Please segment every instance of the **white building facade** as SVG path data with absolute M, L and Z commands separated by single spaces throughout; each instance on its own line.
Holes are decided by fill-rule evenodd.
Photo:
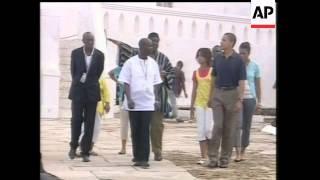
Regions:
M 68 84 L 62 85 L 59 80 L 63 79 L 65 75 L 61 72 L 61 59 L 66 58 L 70 58 L 71 51 L 61 53 L 61 41 L 72 40 L 77 41 L 80 48 L 82 34 L 87 31 L 94 32 L 96 39 L 96 47 L 105 53 L 105 74 L 116 66 L 117 52 L 117 47 L 106 39 L 105 31 L 109 38 L 116 39 L 137 47 L 139 39 L 145 37 L 151 32 L 157 32 L 160 36 L 160 44 L 159 49 L 167 55 L 174 66 L 181 59 L 184 63 L 184 70 L 186 77 L 186 85 L 189 98 L 185 99 L 181 98 L 177 101 L 179 105 L 188 105 L 190 102 L 190 98 L 192 87 L 191 73 L 198 67 L 195 57 L 196 51 L 202 47 L 206 47 L 211 48 L 219 43 L 223 34 L 227 32 L 234 32 L 237 37 L 236 52 L 241 42 L 248 41 L 252 44 L 252 50 L 251 59 L 260 66 L 262 78 L 262 106 L 274 108 L 276 99 L 274 90 L 272 87 L 275 81 L 276 73 L 276 31 L 273 29 L 250 29 L 250 3 L 172 3 L 163 7 L 159 7 L 156 2 L 149 3 L 41 3 L 41 118 L 61 118 L 61 102 L 64 101 L 59 94 L 63 93 L 60 87 L 65 85 L 68 89 Z M 115 84 L 109 79 L 108 83 L 110 88 L 112 99 L 115 97 Z

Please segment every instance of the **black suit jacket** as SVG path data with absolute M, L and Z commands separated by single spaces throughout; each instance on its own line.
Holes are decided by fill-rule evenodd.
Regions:
M 98 49 L 94 49 L 90 66 L 87 72 L 86 67 L 85 56 L 83 51 L 83 47 L 76 49 L 72 51 L 71 56 L 71 70 L 72 82 L 69 93 L 69 99 L 76 101 L 85 101 L 96 102 L 101 100 L 99 81 L 99 79 L 103 71 L 104 67 L 104 54 L 100 51 Z M 87 73 L 86 83 L 81 83 L 80 80 L 83 73 Z

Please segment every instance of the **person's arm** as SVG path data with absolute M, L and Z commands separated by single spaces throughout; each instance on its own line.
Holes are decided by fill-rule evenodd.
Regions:
M 242 103 L 244 96 L 245 84 L 245 80 L 239 80 L 239 99 Z
M 164 81 L 168 88 L 172 90 L 173 88 L 173 83 L 175 76 L 175 70 L 171 64 L 169 58 L 167 57 L 165 57 L 165 63 L 166 63 L 163 71 L 165 71 L 164 78 L 163 82 Z
M 154 74 L 153 83 L 154 87 L 155 103 L 155 109 L 156 111 L 160 109 L 160 99 L 159 92 L 161 88 L 162 79 L 161 78 L 159 70 L 159 67 L 157 63 L 154 63 L 153 69 L 155 73 Z
M 185 99 L 186 98 L 188 97 L 185 86 L 185 76 L 183 71 L 181 71 L 182 75 L 181 73 L 181 85 L 185 95 Z
M 198 84 L 196 80 L 196 71 L 194 71 L 193 74 L 193 79 L 192 77 L 193 83 L 193 85 L 191 98 L 190 113 L 190 118 L 193 119 L 194 119 L 194 107 L 196 96 L 196 95 Z
M 108 72 L 109 77 L 115 82 L 118 83 L 118 81 L 115 76 L 114 72 L 116 68 L 114 69 L 112 69 L 112 70 Z
M 239 78 L 239 100 L 242 101 L 243 101 L 245 88 L 245 80 L 247 80 L 246 66 L 244 62 L 242 60 L 238 61 L 240 62 L 240 69 L 239 73 L 240 71 Z
M 259 106 L 261 103 L 261 78 L 255 78 L 255 82 L 256 86 L 255 85 L 256 90 L 255 88 L 256 91 L 258 103 Z
M 110 95 L 108 87 L 105 79 L 103 79 L 101 80 L 102 90 L 102 101 L 104 105 L 104 108 L 107 113 L 110 111 Z
M 245 80 L 247 80 L 246 70 L 246 66 L 244 62 L 240 59 L 239 60 L 240 64 L 239 65 L 239 83 L 238 81 L 239 86 L 238 90 L 239 92 L 239 96 L 235 107 L 235 111 L 238 112 L 241 110 L 244 96 L 245 84 Z
M 207 106 L 213 108 L 212 105 L 213 93 L 215 86 L 215 76 L 212 75 L 212 78 L 210 79 L 212 79 L 210 88 L 209 97 L 208 103 Z M 213 73 L 213 70 L 212 71 Z
M 127 98 L 128 108 L 130 109 L 134 109 L 135 105 L 131 97 L 131 95 L 130 91 L 131 93 L 130 86 L 128 83 L 125 83 L 125 93 Z
M 104 69 L 104 55 L 105 54 L 101 53 L 101 63 L 98 67 L 98 77 L 100 78 L 101 75 Z
M 128 61 L 126 62 L 125 62 L 120 73 L 118 80 L 119 82 L 123 82 L 124 84 L 125 92 L 125 96 L 126 94 L 128 107 L 130 109 L 134 109 L 134 103 L 131 97 L 131 89 L 130 85 L 131 81 L 131 68 L 130 70 L 131 65 L 129 61 Z
M 75 80 L 75 56 L 74 51 L 72 51 L 71 56 L 71 60 L 70 69 L 72 80 Z
M 259 65 L 256 65 L 255 78 L 255 89 L 257 97 L 258 104 L 257 105 L 258 108 L 261 108 L 261 79 L 260 70 L 258 66 Z

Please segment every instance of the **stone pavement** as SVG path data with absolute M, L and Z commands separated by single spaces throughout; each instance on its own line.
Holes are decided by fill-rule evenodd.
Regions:
M 70 128 L 70 120 L 41 120 L 41 147 L 44 169 L 49 172 L 65 180 L 130 180 L 134 179 L 145 180 L 171 180 L 214 179 L 262 179 L 275 179 L 275 136 L 269 135 L 260 131 L 265 124 L 262 117 L 255 116 L 252 130 L 252 140 L 248 150 L 247 160 L 238 164 L 232 162 L 229 169 L 208 169 L 195 164 L 199 157 L 199 146 L 197 140 L 196 127 L 196 123 L 182 123 L 166 122 L 164 134 L 164 160 L 160 162 L 153 161 L 153 153 L 150 154 L 150 169 L 143 169 L 132 166 L 131 140 L 128 143 L 126 156 L 117 154 L 120 149 L 120 140 L 119 119 L 107 119 L 103 120 L 102 130 L 94 150 L 100 155 L 98 156 L 91 156 L 91 162 L 87 163 L 82 162 L 80 158 L 70 161 L 67 155 L 69 150 Z

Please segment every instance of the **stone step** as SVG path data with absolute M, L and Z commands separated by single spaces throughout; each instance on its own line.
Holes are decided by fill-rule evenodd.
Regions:
M 265 117 L 264 120 L 265 123 L 270 123 L 274 121 L 275 121 L 275 117 Z
M 60 78 L 60 82 L 61 81 L 65 82 L 66 81 L 71 83 L 72 77 L 71 79 L 71 74 L 69 73 L 62 73 Z
M 60 99 L 59 102 L 59 109 L 62 109 L 67 108 L 65 109 L 69 108 L 70 110 L 71 106 L 71 100 L 67 99 Z
M 62 87 L 64 88 L 59 88 L 60 94 L 68 94 L 69 93 L 69 89 L 71 88 L 66 87 Z
M 61 89 L 60 90 L 60 94 L 64 94 L 65 96 L 65 94 L 69 94 L 69 89 L 65 88 Z
M 59 88 L 60 90 L 67 89 L 69 90 L 71 86 L 71 82 L 65 81 L 60 81 L 60 87 Z
M 60 79 L 59 96 L 59 117 L 62 119 L 70 120 L 71 116 L 71 101 L 68 99 L 69 91 L 71 84 L 70 64 L 71 62 L 71 51 L 82 46 L 83 45 L 81 39 L 76 39 L 74 40 L 61 40 L 60 43 L 60 49 L 59 53 L 60 59 L 60 64 L 59 62 L 61 75 Z
M 59 96 L 59 100 L 64 99 L 68 99 L 68 95 L 70 94 L 66 93 L 60 93 Z
M 64 56 L 60 56 L 60 65 L 69 65 L 70 66 L 71 61 L 71 57 L 70 56 L 66 57 Z
M 70 108 L 68 109 L 59 109 L 59 117 L 62 118 L 71 118 L 71 109 Z
M 71 40 L 61 40 L 60 43 L 60 48 L 65 49 L 65 48 L 69 48 L 73 49 L 79 47 L 81 47 L 83 45 L 81 39 L 75 39 Z
M 262 108 L 260 112 L 256 112 L 255 115 L 259 115 L 270 116 L 276 116 L 276 109 L 274 108 Z
M 66 73 L 70 74 L 70 65 L 60 64 L 60 72 L 63 74 L 68 74 Z
M 61 57 L 69 57 L 70 59 L 72 50 L 70 52 L 70 49 L 60 48 L 59 55 Z

